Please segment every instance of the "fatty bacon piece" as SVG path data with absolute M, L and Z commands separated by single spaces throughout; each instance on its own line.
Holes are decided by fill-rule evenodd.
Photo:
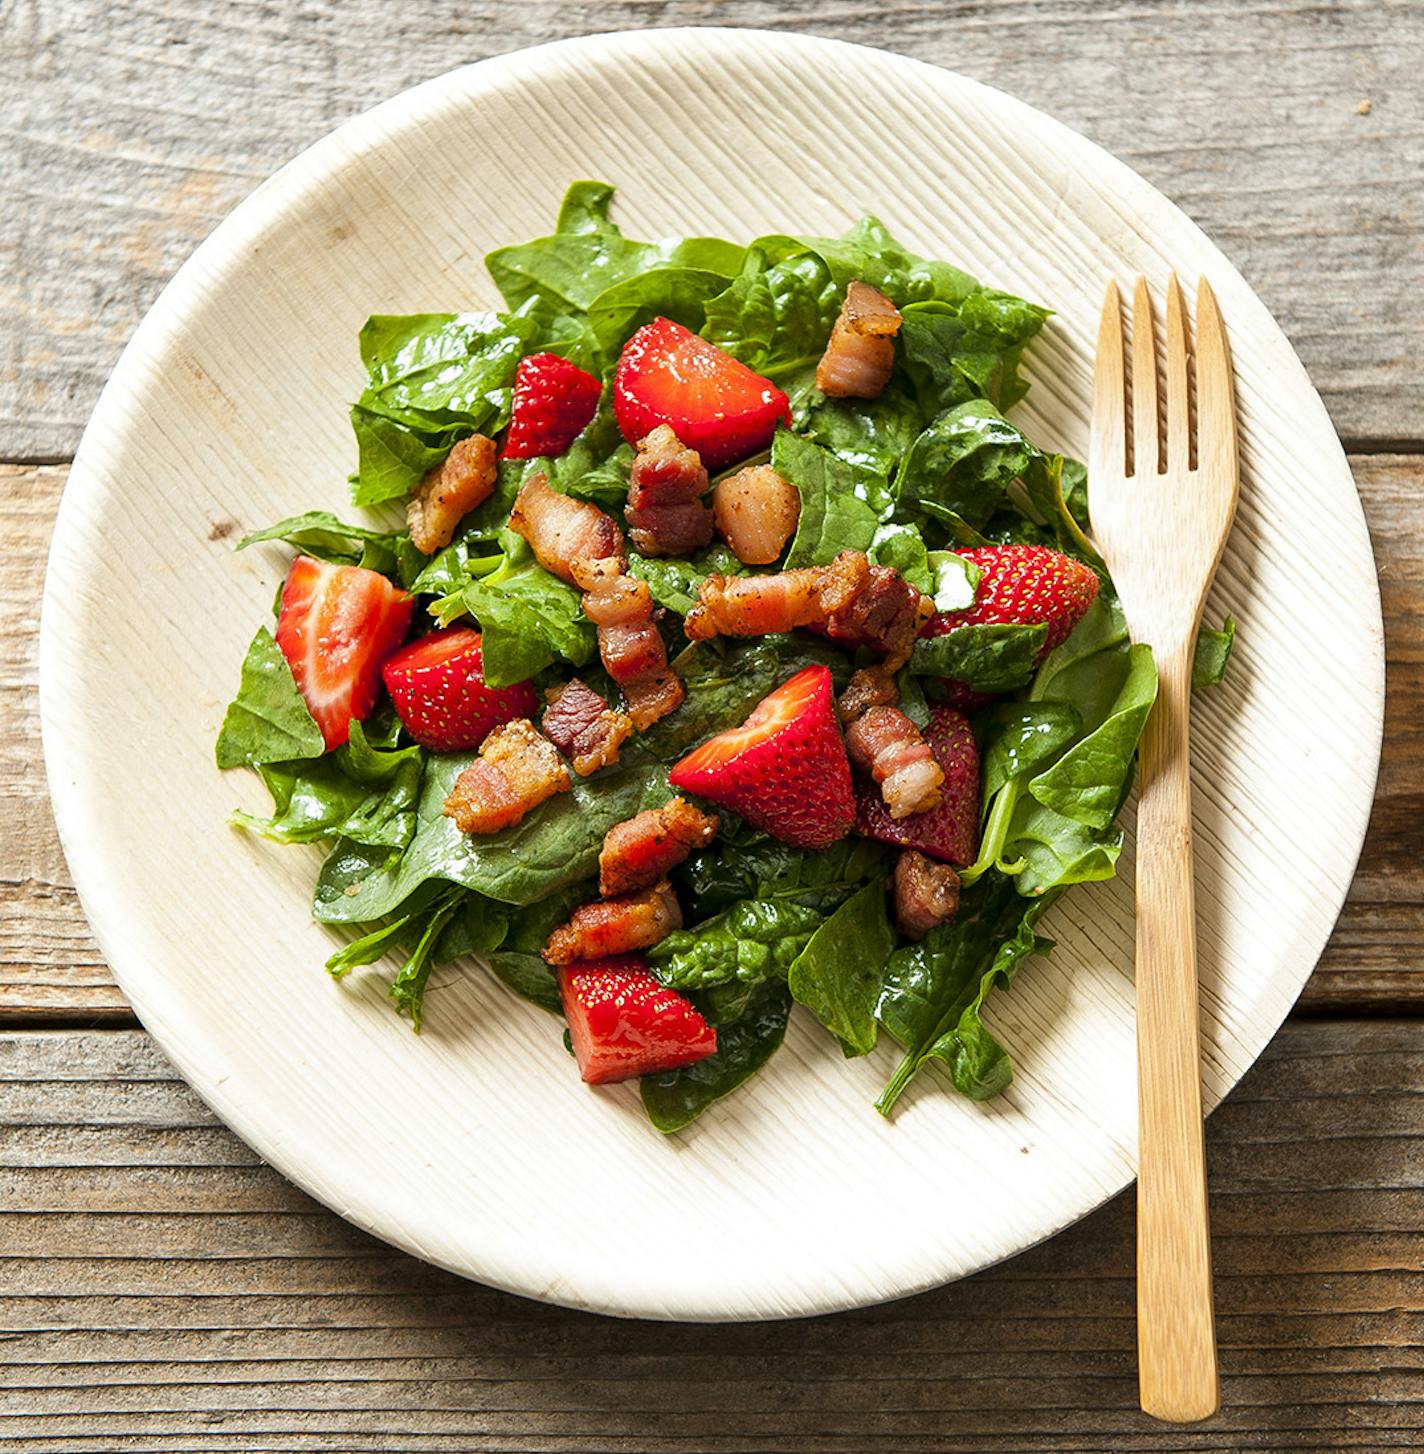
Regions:
M 622 690 L 632 722 L 641 732 L 680 705 L 684 696 L 683 684 L 668 664 L 664 644 L 655 620 L 653 602 L 647 583 L 624 573 L 621 562 L 613 559 L 574 561 L 572 574 L 575 583 L 584 591 L 583 610 L 596 627 L 600 654 L 605 669 Z
M 917 850 L 906 848 L 901 851 L 894 870 L 892 887 L 896 923 L 906 936 L 916 940 L 922 939 L 930 930 L 952 920 L 958 909 L 961 879 L 949 864 L 936 863 Z
M 802 498 L 796 487 L 767 464 L 746 467 L 719 482 L 714 491 L 713 510 L 716 529 L 743 564 L 764 565 L 776 562 L 798 525 Z
M 800 568 L 767 575 L 731 578 L 711 574 L 701 583 L 698 602 L 687 616 L 683 628 L 690 640 L 704 640 L 718 635 L 751 636 L 779 633 L 806 626 L 847 644 L 867 646 L 883 654 L 886 670 L 895 671 L 908 659 L 921 626 L 934 612 L 934 604 L 891 567 L 871 565 L 863 552 L 843 550 L 830 565 Z
M 553 930 L 541 954 L 547 963 L 558 966 L 623 954 L 655 945 L 683 924 L 679 903 L 665 878 L 646 890 L 588 903 L 575 910 L 569 921 Z
M 449 545 L 461 519 L 487 499 L 493 491 L 497 477 L 496 447 L 493 440 L 480 433 L 456 442 L 442 463 L 432 468 L 414 488 L 407 506 L 407 525 L 413 543 L 422 554 L 429 555 Z
M 509 526 L 529 543 L 541 567 L 567 582 L 574 583 L 573 566 L 577 561 L 613 559 L 621 566 L 626 557 L 622 533 L 614 520 L 593 504 L 551 490 L 543 473 L 531 476 L 518 493 L 509 521 Z
M 847 751 L 852 763 L 869 774 L 878 785 L 892 819 L 901 819 L 938 806 L 944 773 L 918 727 L 894 704 L 898 695 L 889 673 L 882 667 L 856 671 L 838 704 Z
M 603 698 L 575 676 L 566 684 L 552 688 L 546 694 L 548 705 L 543 718 L 543 730 L 558 749 L 571 759 L 575 772 L 582 777 L 617 762 L 622 743 L 634 734 L 634 724 L 627 714 L 609 707 Z
M 878 398 L 888 382 L 896 360 L 893 339 L 901 327 L 902 317 L 891 300 L 882 293 L 857 279 L 849 283 L 838 317 L 816 371 L 815 382 L 821 392 L 832 397 Z
M 517 824 L 527 813 L 552 796 L 572 787 L 568 771 L 553 744 L 536 730 L 528 719 L 518 718 L 495 729 L 484 740 L 477 758 L 461 772 L 443 805 L 444 816 L 450 817 L 461 832 L 472 834 L 492 833 Z
M 697 848 L 705 847 L 716 835 L 720 823 L 716 816 L 702 811 L 678 796 L 660 808 L 648 809 L 614 826 L 606 835 L 599 858 L 600 892 L 606 897 L 633 892 L 659 880 Z
M 631 468 L 625 514 L 635 549 L 645 556 L 685 555 L 710 543 L 713 529 L 712 511 L 700 499 L 709 486 L 708 474 L 697 451 L 684 447 L 670 426 L 660 425 L 639 441 Z

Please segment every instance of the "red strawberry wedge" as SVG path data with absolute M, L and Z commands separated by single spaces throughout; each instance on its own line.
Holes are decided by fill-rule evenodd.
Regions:
M 878 787 L 868 774 L 855 773 L 855 832 L 872 840 L 914 848 L 930 856 L 963 868 L 974 861 L 978 850 L 980 807 L 979 755 L 971 726 L 961 713 L 943 704 L 935 706 L 923 735 L 944 772 L 939 806 L 899 820 L 892 819 Z
M 678 1068 L 708 1058 L 717 1048 L 716 1031 L 681 993 L 663 986 L 649 971 L 642 955 L 632 954 L 571 964 L 558 971 L 559 988 L 582 1081 L 591 1084 L 607 1083 Z
M 538 697 L 528 681 L 494 689 L 483 683 L 480 633 L 466 628 L 454 627 L 435 631 L 403 647 L 386 661 L 381 674 L 402 724 L 416 742 L 439 753 L 477 748 L 494 728 L 517 718 L 532 718 L 538 709 Z
M 759 703 L 742 726 L 717 735 L 682 759 L 669 773 L 669 784 L 729 809 L 784 843 L 807 849 L 822 849 L 844 837 L 853 823 L 854 809 L 848 758 L 835 715 L 832 679 L 826 666 L 813 666 L 800 671 Z
M 614 377 L 614 410 L 623 436 L 636 444 L 659 425 L 669 425 L 685 447 L 697 451 L 706 469 L 714 472 L 768 448 L 778 423 L 790 423 L 789 399 L 779 388 L 718 347 L 665 317 L 659 317 L 636 331 L 624 346 Z
M 351 719 L 363 720 L 373 707 L 380 688 L 382 663 L 405 639 L 414 607 L 414 599 L 391 584 L 383 575 L 360 567 L 330 564 L 300 555 L 293 562 L 283 588 L 275 638 L 329 750 L 348 741 Z
M 516 370 L 511 419 L 500 454 L 502 458 L 517 459 L 561 456 L 595 415 L 602 390 L 601 381 L 564 358 L 550 353 L 538 353 L 521 359 Z
M 974 605 L 966 609 L 933 615 L 922 634 L 935 637 L 965 625 L 1006 624 L 1047 625 L 1048 633 L 1039 659 L 1064 641 L 1092 605 L 1099 591 L 1099 578 L 1088 565 L 1049 547 L 1019 544 L 1005 544 L 959 550 L 959 554 L 980 570 Z

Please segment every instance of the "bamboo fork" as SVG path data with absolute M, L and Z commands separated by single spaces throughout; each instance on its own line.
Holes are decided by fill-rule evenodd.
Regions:
M 1197 296 L 1195 468 L 1193 467 L 1187 326 L 1182 292 L 1174 275 L 1168 283 L 1165 427 L 1159 438 L 1157 366 L 1152 303 L 1143 277 L 1134 286 L 1131 360 L 1131 449 L 1127 437 L 1122 313 L 1117 285 L 1110 283 L 1102 312 L 1094 385 L 1089 486 L 1093 531 L 1120 594 L 1133 639 L 1151 643 L 1159 670 L 1159 693 L 1141 742 L 1137 848 L 1136 988 L 1139 1097 L 1139 1158 L 1137 1256 L 1139 1388 L 1141 1408 L 1160 1419 L 1185 1422 L 1209 1417 L 1219 1407 L 1201 1097 L 1189 762 L 1189 701 L 1194 645 L 1203 605 L 1234 516 L 1239 489 L 1232 372 L 1225 330 L 1213 293 L 1203 278 Z

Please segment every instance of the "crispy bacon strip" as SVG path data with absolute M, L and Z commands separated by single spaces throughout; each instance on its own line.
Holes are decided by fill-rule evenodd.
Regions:
M 662 807 L 646 810 L 608 830 L 599 858 L 601 894 L 607 897 L 639 890 L 665 876 L 694 850 L 710 843 L 718 831 L 719 821 L 715 816 L 704 812 L 677 796 Z
M 932 598 L 923 595 L 890 566 L 870 565 L 860 588 L 848 605 L 834 613 L 825 624 L 826 633 L 833 639 L 855 645 L 865 645 L 881 653 L 884 658 L 883 665 L 890 671 L 898 670 L 909 658 L 921 628 L 935 610 Z
M 491 732 L 480 748 L 479 757 L 461 772 L 442 808 L 462 832 L 472 834 L 492 833 L 518 823 L 530 810 L 557 793 L 568 790 L 572 784 L 567 769 L 553 744 L 540 734 L 527 718 L 508 722 Z
M 626 517 L 634 547 L 645 556 L 683 555 L 707 545 L 712 538 L 713 515 L 700 498 L 708 488 L 708 475 L 697 452 L 684 447 L 670 426 L 660 425 L 639 442 L 630 473 Z
M 891 300 L 879 291 L 856 279 L 849 284 L 836 322 L 816 371 L 815 384 L 824 394 L 834 397 L 876 398 L 882 393 L 893 371 L 895 356 L 893 337 L 899 330 L 903 319 Z
M 595 505 L 557 493 L 548 486 L 546 476 L 541 473 L 531 477 L 520 490 L 510 516 L 509 527 L 529 542 L 540 565 L 567 582 L 573 583 L 572 565 L 579 560 L 626 559 L 622 534 L 615 522 Z
M 494 441 L 480 433 L 456 442 L 443 462 L 430 470 L 414 489 L 407 506 L 407 524 L 412 541 L 421 553 L 429 555 L 449 544 L 462 517 L 485 501 L 493 491 L 497 476 L 497 456 Z
M 882 666 L 856 670 L 846 688 L 841 694 L 837 704 L 837 714 L 843 726 L 855 721 L 869 708 L 875 706 L 894 706 L 898 700 L 898 690 L 892 675 Z
M 801 505 L 800 491 L 768 465 L 756 465 L 744 468 L 719 482 L 714 491 L 713 510 L 716 527 L 738 559 L 745 564 L 770 564 L 778 559 L 797 526 Z
M 877 705 L 869 707 L 844 730 L 846 746 L 851 762 L 868 772 L 878 784 L 892 819 L 900 819 L 938 806 L 944 773 L 918 728 L 897 706 Z
M 829 565 L 796 569 L 767 575 L 744 577 L 707 576 L 699 589 L 698 602 L 685 618 L 684 631 L 691 640 L 704 640 L 720 635 L 753 636 L 786 632 L 801 626 L 824 625 L 836 612 L 847 608 L 864 582 L 869 568 L 865 554 L 846 550 Z
M 612 956 L 650 947 L 681 926 L 682 918 L 678 901 L 667 881 L 663 880 L 640 892 L 585 904 L 576 909 L 568 922 L 551 933 L 542 953 L 548 964 L 563 965 Z
M 549 690 L 546 695 L 549 704 L 543 716 L 543 730 L 559 750 L 571 758 L 575 772 L 582 777 L 616 762 L 623 742 L 633 735 L 634 724 L 627 714 L 610 708 L 604 700 L 575 676 L 566 684 Z
M 947 864 L 933 862 L 917 850 L 905 849 L 899 855 L 893 875 L 893 892 L 896 921 L 903 933 L 912 939 L 921 939 L 932 929 L 953 919 L 959 904 L 960 880 L 955 870 Z
M 633 724 L 641 732 L 679 706 L 684 696 L 683 684 L 668 664 L 663 640 L 657 627 L 651 594 L 646 582 L 627 575 L 618 560 L 575 560 L 572 577 L 584 592 L 583 610 L 597 628 L 600 656 L 607 671 L 623 692 Z

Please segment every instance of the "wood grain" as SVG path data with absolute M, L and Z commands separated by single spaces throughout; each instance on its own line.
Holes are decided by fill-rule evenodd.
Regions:
M 1424 1044 L 1414 1023 L 1293 1022 L 1209 1123 L 1224 1412 L 1188 1432 L 1156 1426 L 1135 1410 L 1131 1198 L 1126 1196 L 1049 1244 L 957 1286 L 864 1312 L 772 1325 L 676 1326 L 595 1319 L 491 1292 L 393 1252 L 304 1199 L 223 1130 L 139 1031 L 0 1035 L 0 1437 L 18 1451 L 414 1450 L 858 1454 L 905 1449 L 986 1454 L 1399 1450 L 1424 1442 L 1421 1281 L 1424 1258 Z M 648 1234 L 678 1256 L 674 1228 Z
M 6 805 L 7 831 L 0 838 L 0 1020 L 18 1023 L 67 1015 L 108 1023 L 131 1019 L 121 993 L 111 979 L 88 930 L 59 848 L 46 796 L 35 703 L 38 586 L 65 466 L 0 466 L 0 797 Z M 1424 966 L 1417 947 L 1424 942 L 1424 630 L 1424 456 L 1354 456 L 1351 461 L 1364 502 L 1379 562 L 1390 676 L 1384 754 L 1373 818 L 1357 877 L 1333 937 L 1301 1003 L 1320 1010 L 1387 1009 L 1424 1001 Z
M 1180 203 L 1238 264 L 1294 340 L 1345 437 L 1356 440 L 1418 439 L 1424 382 L 1415 364 L 1424 348 L 1424 116 L 1424 21 L 1414 0 L 1281 0 L 1265 6 L 1221 6 L 1217 0 L 1131 0 L 1108 8 L 1078 0 L 962 0 L 941 7 L 914 0 L 834 0 L 814 8 L 789 0 L 612 0 L 593 11 L 574 3 L 470 4 L 433 0 L 404 8 L 314 0 L 298 8 L 254 1 L 218 7 L 197 0 L 101 5 L 92 0 L 13 0 L 0 11 L 0 71 L 13 82 L 0 90 L 0 165 L 16 225 L 0 228 L 0 459 L 67 456 L 123 343 L 175 268 L 236 202 L 279 165 L 345 119 L 405 87 L 467 61 L 585 30 L 714 23 L 803 30 L 897 50 L 1003 87 L 1095 137 Z

